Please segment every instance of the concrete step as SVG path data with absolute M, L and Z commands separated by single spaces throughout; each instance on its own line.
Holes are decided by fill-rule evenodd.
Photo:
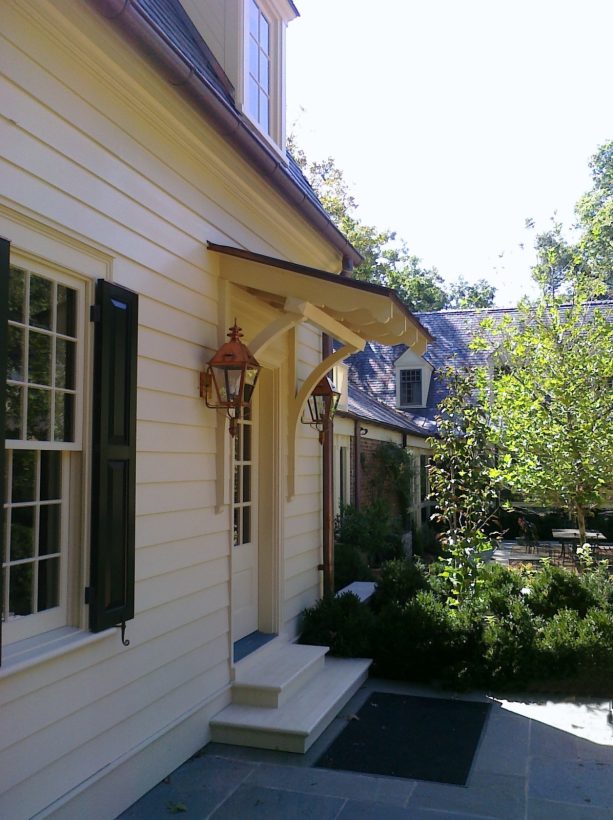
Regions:
M 262 707 L 279 708 L 297 691 L 323 668 L 325 656 L 329 647 L 289 644 L 285 643 L 272 653 L 265 653 L 258 663 L 245 666 L 237 664 L 234 684 L 232 690 L 232 702 L 238 704 Z
M 216 742 L 300 753 L 306 752 L 366 679 L 371 661 L 367 659 L 350 659 L 326 658 L 323 668 L 300 688 L 279 708 L 261 707 L 238 704 L 230 704 L 211 721 L 211 739 Z

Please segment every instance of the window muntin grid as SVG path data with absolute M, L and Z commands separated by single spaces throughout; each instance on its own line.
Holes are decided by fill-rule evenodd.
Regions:
M 234 439 L 233 466 L 233 545 L 238 546 L 252 542 L 253 475 L 253 418 L 249 408 L 245 408 L 237 424 L 237 429 Z
M 81 354 L 78 336 L 79 289 L 20 268 L 12 267 L 9 280 L 8 369 L 7 378 L 6 427 L 7 448 L 14 442 L 36 442 L 62 445 L 78 442 L 77 408 L 79 397 L 77 387 L 78 362 Z
M 404 369 L 400 371 L 400 382 L 399 386 L 400 398 L 400 406 L 413 406 L 422 404 L 422 370 L 418 368 L 414 369 Z
M 250 117 L 268 134 L 270 133 L 270 95 L 271 54 L 270 45 L 270 24 L 254 0 L 249 0 L 248 5 L 249 28 L 248 43 L 247 111 Z
M 7 450 L 6 478 L 5 529 L 3 536 L 3 606 L 4 620 L 11 621 L 57 607 L 60 603 L 60 583 L 66 534 L 62 525 L 67 480 L 63 466 L 64 455 L 58 451 L 30 450 Z

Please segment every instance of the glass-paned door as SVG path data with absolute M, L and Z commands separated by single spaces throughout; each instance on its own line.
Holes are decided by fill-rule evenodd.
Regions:
M 232 592 L 233 640 L 236 641 L 258 629 L 258 551 L 257 528 L 257 426 L 255 422 L 253 409 L 245 409 L 238 422 L 233 451 L 233 494 L 232 517 L 233 540 L 232 555 Z

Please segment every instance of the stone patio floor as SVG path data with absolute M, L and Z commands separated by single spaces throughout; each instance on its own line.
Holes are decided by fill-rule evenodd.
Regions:
M 611 820 L 613 816 L 613 726 L 610 721 L 608 702 L 590 702 L 517 696 L 500 698 L 477 693 L 458 695 L 426 687 L 369 679 L 305 756 L 211 743 L 121 815 L 122 820 L 167 820 L 171 818 L 227 820 L 303 820 L 460 820 L 492 818 L 514 820 Z M 491 701 L 492 707 L 465 787 L 312 768 L 314 763 L 374 690 L 436 697 Z

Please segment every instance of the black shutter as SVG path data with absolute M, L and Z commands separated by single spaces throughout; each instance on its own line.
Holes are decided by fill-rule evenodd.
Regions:
M 8 318 L 8 290 L 10 266 L 10 242 L 0 237 L 0 568 L 4 558 L 4 504 L 6 500 L 4 496 L 5 492 L 5 437 L 6 427 L 5 423 L 6 403 Z M 0 610 L 2 609 L 3 596 L 2 591 L 2 580 L 3 574 L 0 569 Z M 1 617 L 0 619 L 0 651 L 1 649 Z
M 95 322 L 92 504 L 91 575 L 88 599 L 90 606 L 90 629 L 95 633 L 134 618 L 135 479 L 136 443 L 136 397 L 138 310 L 138 295 L 115 284 L 99 279 L 96 286 L 96 304 L 91 316 Z

